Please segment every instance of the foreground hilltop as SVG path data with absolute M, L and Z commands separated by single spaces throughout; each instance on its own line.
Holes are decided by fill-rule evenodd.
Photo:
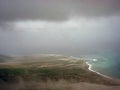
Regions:
M 103 87 L 103 89 L 104 90 L 104 88 L 110 87 L 109 89 L 110 90 L 114 90 L 110 88 L 114 87 L 116 88 L 115 90 L 120 89 L 119 84 L 120 86 L 119 80 L 117 80 L 110 78 L 106 78 L 100 75 L 95 73 L 88 70 L 88 66 L 83 58 L 67 57 L 68 56 L 57 55 L 53 55 L 49 54 L 51 55 L 35 55 L 31 56 L 15 57 L 11 60 L 9 60 L 6 62 L 4 62 L 0 63 L 0 86 L 2 89 L 3 90 L 64 90 L 66 88 L 65 90 L 68 90 L 70 88 L 77 88 L 74 90 L 81 90 L 81 89 L 86 87 L 86 85 L 89 87 L 94 88 L 94 86 L 97 87 Z M 80 86 L 83 84 L 85 87 Z M 97 89 L 95 90 L 100 90 L 98 89 Z M 98 84 L 100 85 L 97 85 Z M 14 87 L 16 88 L 13 88 Z M 108 89 L 105 89 L 106 90 Z

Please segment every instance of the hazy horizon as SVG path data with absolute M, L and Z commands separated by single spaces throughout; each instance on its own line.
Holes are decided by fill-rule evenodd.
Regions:
M 119 36 L 120 30 L 120 24 L 119 26 L 120 20 L 120 1 L 118 0 L 106 0 L 102 1 L 98 0 L 50 0 L 52 1 L 46 0 L 0 0 L 0 54 L 11 55 L 21 55 L 42 54 L 48 54 L 52 53 L 55 54 L 76 55 L 90 54 L 109 53 L 114 52 L 118 54 L 120 51 L 120 34 Z

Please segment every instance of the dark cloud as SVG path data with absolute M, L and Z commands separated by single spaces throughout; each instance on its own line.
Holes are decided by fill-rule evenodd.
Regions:
M 97 17 L 106 16 L 119 15 L 120 11 L 120 0 L 0 0 L 0 21 L 4 21 L 19 20 L 33 19 L 33 20 L 37 19 L 44 20 L 54 20 L 58 21 L 61 20 L 65 20 L 69 18 L 69 17 L 73 15 L 77 15 L 83 17 Z
M 0 0 L 0 54 L 20 54 L 25 55 L 23 54 L 45 53 L 60 53 L 64 54 L 77 55 L 89 53 L 103 52 L 110 51 L 115 51 L 120 52 L 119 48 L 120 44 L 120 34 L 119 36 L 120 30 L 119 31 L 120 25 L 119 26 L 120 21 L 120 0 Z M 80 20 L 77 18 L 68 20 L 67 19 L 71 18 L 73 16 L 79 16 Z M 64 21 L 62 20 L 66 20 L 68 21 L 62 22 L 46 22 L 49 21 Z M 43 21 L 31 21 L 34 20 L 46 20 L 45 22 Z M 24 20 L 28 20 L 29 21 L 24 21 Z M 16 20 L 21 20 L 19 21 Z

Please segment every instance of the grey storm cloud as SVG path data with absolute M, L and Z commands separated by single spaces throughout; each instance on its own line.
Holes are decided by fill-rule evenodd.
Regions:
M 120 13 L 120 0 L 0 0 L 0 21 L 4 21 L 19 20 L 24 20 L 28 19 L 39 20 L 37 19 L 44 20 L 59 20 L 57 21 L 61 20 L 65 20 L 72 16 L 73 15 L 77 15 L 83 17 L 97 17 L 106 16 L 119 15 Z
M 120 34 L 119 36 L 120 30 L 120 24 L 119 26 L 120 20 L 120 0 L 0 0 L 0 54 L 5 54 L 12 55 L 10 54 L 20 55 L 40 53 L 54 53 L 58 54 L 77 55 L 96 53 L 110 52 L 114 51 L 116 52 L 120 52 L 119 45 L 120 47 Z

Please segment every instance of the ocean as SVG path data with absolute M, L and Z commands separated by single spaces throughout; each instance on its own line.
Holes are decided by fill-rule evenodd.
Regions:
M 92 67 L 91 69 L 95 71 L 105 75 L 108 76 L 115 78 L 119 78 L 120 80 L 120 56 L 118 54 L 114 53 L 108 53 L 110 54 L 106 54 L 92 55 L 88 55 L 84 57 L 89 60 L 90 60 L 89 63 L 90 65 L 91 63 Z

